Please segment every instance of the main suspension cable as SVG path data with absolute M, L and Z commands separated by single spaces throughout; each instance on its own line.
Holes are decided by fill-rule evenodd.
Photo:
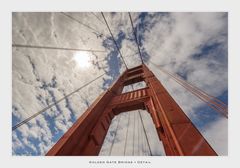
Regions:
M 127 69 L 128 69 L 127 65 L 124 59 L 120 50 L 114 37 L 111 30 L 105 17 L 102 11 L 101 13 L 107 27 L 109 32 L 116 47 L 120 55 L 120 57 L 121 57 L 126 68 Z
M 82 86 L 74 91 L 66 95 L 60 99 L 44 108 L 38 112 L 27 118 L 19 123 L 12 127 L 12 131 L 16 130 L 18 128 L 24 124 L 25 124 L 31 120 L 44 112 L 50 108 L 54 106 L 60 102 L 64 100 L 68 97 L 79 91 L 90 84 L 95 81 L 101 77 L 107 73 L 105 73 L 101 75 L 87 83 Z
M 128 12 L 129 17 L 131 22 L 132 29 L 134 36 L 135 40 L 138 50 L 139 54 L 142 64 L 144 63 L 140 49 L 139 43 L 138 42 L 137 37 L 133 24 L 132 18 L 130 12 Z
M 177 77 L 163 70 L 163 72 L 168 74 L 169 75 L 178 83 L 186 89 L 192 93 L 196 96 L 203 101 L 207 103 L 207 105 L 216 111 L 220 113 L 226 117 L 227 118 L 228 118 L 227 113 L 227 107 L 225 104 L 221 104 L 223 103 L 222 101 L 219 105 L 220 100 L 218 100 L 218 99 L 214 97 L 215 98 L 212 98 L 205 94 L 202 93 L 200 89 L 197 89 L 193 87 L 184 81 L 180 79 L 182 78 L 177 78 Z M 218 101 L 216 101 L 217 99 Z
M 186 81 L 182 78 L 179 76 L 175 74 L 172 74 L 168 72 L 162 68 L 154 64 L 153 62 L 149 61 L 151 63 L 155 66 L 161 71 L 164 73 L 169 76 L 179 84 L 196 96 L 201 100 L 203 101 L 210 107 L 221 114 L 225 117 L 228 118 L 228 107 L 225 103 L 213 96 L 208 94 L 202 90 L 190 83 Z

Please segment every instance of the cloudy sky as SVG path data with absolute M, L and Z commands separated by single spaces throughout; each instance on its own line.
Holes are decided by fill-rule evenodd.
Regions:
M 16 124 L 90 81 L 103 74 L 104 76 L 58 104 L 16 130 L 12 134 L 12 144 L 13 155 L 44 155 L 91 104 L 99 94 L 106 90 L 125 69 L 124 65 L 118 53 L 100 13 L 12 13 L 12 43 L 17 44 L 73 48 L 99 50 L 95 52 L 81 52 L 13 47 L 12 52 L 13 103 L 12 108 L 12 126 Z M 145 62 L 163 84 L 192 121 L 219 155 L 227 155 L 228 129 L 227 119 L 211 109 L 193 95 L 180 86 L 154 66 L 151 62 L 171 72 L 179 75 L 191 83 L 228 104 L 228 17 L 227 13 L 132 13 L 133 23 L 135 27 L 143 56 Z M 138 114 L 143 116 L 144 123 L 149 131 L 150 136 L 155 136 L 152 126 L 151 119 L 145 111 L 128 112 L 114 118 L 101 151 L 100 155 L 123 155 L 123 151 L 118 150 L 125 142 L 126 132 L 129 125 L 127 147 L 125 155 L 148 155 L 149 151 Z M 129 18 L 127 13 L 104 13 L 118 45 L 129 69 L 141 63 L 135 43 Z M 160 141 L 154 140 L 149 142 L 151 150 L 158 146 L 152 153 L 156 155 L 164 155 Z M 134 138 L 140 142 L 133 145 Z M 110 146 L 113 146 L 110 153 Z M 143 87 L 139 85 L 134 87 Z

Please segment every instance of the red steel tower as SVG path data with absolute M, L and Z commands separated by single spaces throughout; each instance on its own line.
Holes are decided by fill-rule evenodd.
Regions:
M 116 115 L 123 112 L 134 110 L 143 109 L 148 111 L 152 118 L 160 140 L 162 141 L 166 155 L 171 156 L 178 156 L 185 155 L 189 156 L 194 155 L 203 156 L 218 155 L 211 147 L 179 106 L 155 76 L 148 68 L 145 64 L 143 64 L 134 68 L 126 70 L 111 87 L 98 97 L 95 101 L 87 110 L 46 154 L 47 156 L 64 155 L 98 155 L 103 143 L 112 119 Z M 147 86 L 144 88 L 125 93 L 122 92 L 124 86 L 130 85 L 144 80 Z

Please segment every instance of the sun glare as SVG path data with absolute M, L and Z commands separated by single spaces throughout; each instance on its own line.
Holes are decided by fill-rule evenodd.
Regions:
M 77 63 L 78 67 L 85 69 L 86 68 L 90 67 L 91 63 L 90 62 L 90 56 L 88 52 L 84 51 L 78 51 L 80 52 L 76 52 L 73 59 L 75 59 L 73 60 Z

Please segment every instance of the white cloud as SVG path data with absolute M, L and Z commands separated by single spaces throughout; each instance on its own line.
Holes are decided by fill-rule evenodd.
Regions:
M 157 22 L 151 30 L 145 33 L 145 37 L 146 39 L 144 45 L 150 56 L 150 61 L 161 66 L 172 73 L 180 72 L 186 70 L 187 81 L 195 85 L 210 94 L 217 97 L 227 90 L 227 82 L 228 78 L 227 73 L 227 19 L 225 13 L 172 13 L 166 17 L 168 17 L 166 23 L 164 18 L 160 18 L 164 21 Z M 150 68 L 160 80 L 166 88 L 185 112 L 191 119 L 200 115 L 196 109 L 204 104 L 177 84 L 170 79 L 170 80 L 154 66 L 150 62 L 149 64 Z M 225 131 L 218 133 L 223 135 L 221 141 L 215 135 L 214 129 L 218 128 L 220 131 L 222 126 L 227 126 L 226 122 L 222 123 L 222 125 L 213 122 L 211 128 L 215 128 L 209 130 L 207 136 L 206 135 L 203 130 L 200 130 L 208 141 L 209 141 L 218 154 L 227 154 L 227 141 L 228 137 Z M 204 45 L 212 45 L 219 42 L 220 46 L 213 51 L 205 54 L 202 59 L 193 59 L 193 54 L 199 54 Z
M 227 88 L 227 21 L 226 14 L 220 13 L 171 13 L 166 15 L 156 15 L 153 17 L 146 17 L 144 21 L 148 21 L 148 30 L 142 34 L 144 38 L 143 46 L 150 56 L 150 60 L 158 65 L 163 65 L 164 68 L 174 73 L 187 70 L 187 80 L 209 93 L 215 96 L 221 95 Z M 67 94 L 103 73 L 105 71 L 99 69 L 95 66 L 90 67 L 88 71 L 83 70 L 76 68 L 76 64 L 72 59 L 75 52 L 65 51 L 45 50 L 35 49 L 13 48 L 13 105 L 18 108 L 14 111 L 14 115 L 21 121 L 46 106 L 46 99 L 51 103 L 54 97 L 57 100 Z M 105 50 L 105 47 L 101 44 L 106 37 L 98 38 L 94 31 L 78 23 L 59 13 L 13 13 L 13 42 L 20 44 L 42 45 L 51 46 Z M 31 128 L 27 126 L 23 126 L 19 128 L 19 132 L 22 133 L 24 141 L 19 139 L 15 133 L 13 135 L 13 151 L 28 146 L 36 151 L 28 138 L 33 137 L 41 142 L 38 146 L 39 152 L 43 155 L 53 144 L 53 136 L 50 129 L 47 120 L 40 116 L 30 122 Z M 129 67 L 132 67 L 140 64 L 140 60 L 137 54 L 137 49 L 134 41 L 128 41 L 129 37 L 133 37 L 129 18 L 127 13 L 117 13 L 114 15 L 105 12 L 106 18 L 116 39 L 120 31 L 126 33 L 126 39 L 123 40 L 121 51 Z M 196 108 L 204 104 L 199 100 L 170 80 L 149 63 L 149 67 L 161 81 L 177 102 L 184 110 L 188 116 L 196 116 Z M 85 88 L 75 95 L 69 98 L 70 105 L 73 110 L 75 117 L 78 117 L 88 108 L 84 101 L 92 103 L 99 94 L 103 92 L 102 86 L 104 82 L 102 78 Z M 54 117 L 56 132 L 65 131 L 72 125 L 70 109 L 66 108 L 66 100 L 58 104 L 62 111 L 62 114 L 56 111 L 56 106 L 47 112 L 49 117 Z M 80 21 L 90 26 L 106 36 L 110 37 L 109 33 L 106 26 L 103 21 L 100 13 L 94 13 L 96 16 L 90 13 L 68 13 Z M 206 135 L 207 139 L 212 142 L 213 146 L 219 150 L 221 154 L 227 153 L 227 135 L 224 136 L 225 140 L 218 143 L 211 133 L 212 128 L 221 127 L 219 124 L 212 123 L 211 128 Z M 201 48 L 206 44 L 211 45 L 217 42 L 222 45 L 216 51 L 207 53 L 203 59 L 197 60 L 192 58 L 192 54 L 200 54 Z M 95 62 L 99 61 L 100 66 L 109 72 L 107 57 L 110 52 L 108 49 L 106 53 L 94 53 L 93 60 Z M 141 21 L 137 18 L 140 13 L 133 13 L 132 16 L 135 25 Z M 49 87 L 52 82 L 54 75 L 56 78 L 56 87 Z M 48 85 L 47 89 L 40 89 L 44 82 Z M 104 75 L 105 80 L 114 78 L 108 75 Z M 119 72 L 124 72 L 125 68 L 122 64 Z M 41 101 L 35 97 L 41 95 Z M 220 150 L 219 146 L 223 146 L 224 151 Z M 144 32 L 137 32 L 140 34 Z M 208 66 L 211 64 L 215 66 Z
M 220 155 L 228 155 L 228 138 L 225 137 L 228 137 L 228 120 L 226 119 L 219 119 L 211 124 L 208 128 L 203 131 L 203 134 L 207 139 L 210 145 L 215 149 L 219 156 Z
M 103 73 L 103 71 L 99 70 L 95 67 L 90 67 L 87 71 L 76 68 L 76 63 L 71 60 L 75 52 L 67 51 L 43 50 L 39 49 L 13 48 L 13 105 L 18 109 L 13 112 L 20 121 L 35 113 L 47 105 L 46 99 L 50 105 L 54 100 L 56 100 L 73 91 Z M 102 41 L 95 36 L 92 32 L 75 22 L 58 13 L 13 13 L 13 43 L 46 46 L 52 46 L 89 49 L 101 50 L 105 50 L 102 46 Z M 50 122 L 39 116 L 30 122 L 31 128 L 27 126 L 21 126 L 18 131 L 21 132 L 25 142 L 21 147 L 24 149 L 28 146 L 33 147 L 29 138 L 33 138 L 40 141 L 39 147 L 41 155 L 45 153 L 47 148 L 53 145 L 52 134 L 49 127 Z M 47 111 L 48 115 L 54 118 L 56 124 L 55 127 L 64 132 L 73 124 L 70 120 L 71 119 L 70 110 L 66 108 L 66 100 L 58 104 L 63 114 L 59 114 L 54 107 Z M 74 96 L 68 99 L 75 117 L 79 117 L 87 108 L 80 96 Z M 91 104 L 96 97 L 103 91 L 100 87 L 90 87 L 83 90 L 82 98 L 87 99 Z M 104 53 L 96 53 L 99 59 L 105 58 Z M 95 83 L 95 86 L 101 86 L 104 80 L 100 80 Z M 53 78 L 55 77 L 56 86 L 53 86 Z M 17 145 L 12 149 L 17 151 Z M 107 64 L 103 60 L 102 65 Z M 46 89 L 41 88 L 45 85 Z M 39 95 L 41 100 L 37 99 Z M 40 126 L 35 122 L 38 121 Z M 83 13 L 82 16 L 87 15 Z M 25 150 L 23 153 L 27 154 Z

